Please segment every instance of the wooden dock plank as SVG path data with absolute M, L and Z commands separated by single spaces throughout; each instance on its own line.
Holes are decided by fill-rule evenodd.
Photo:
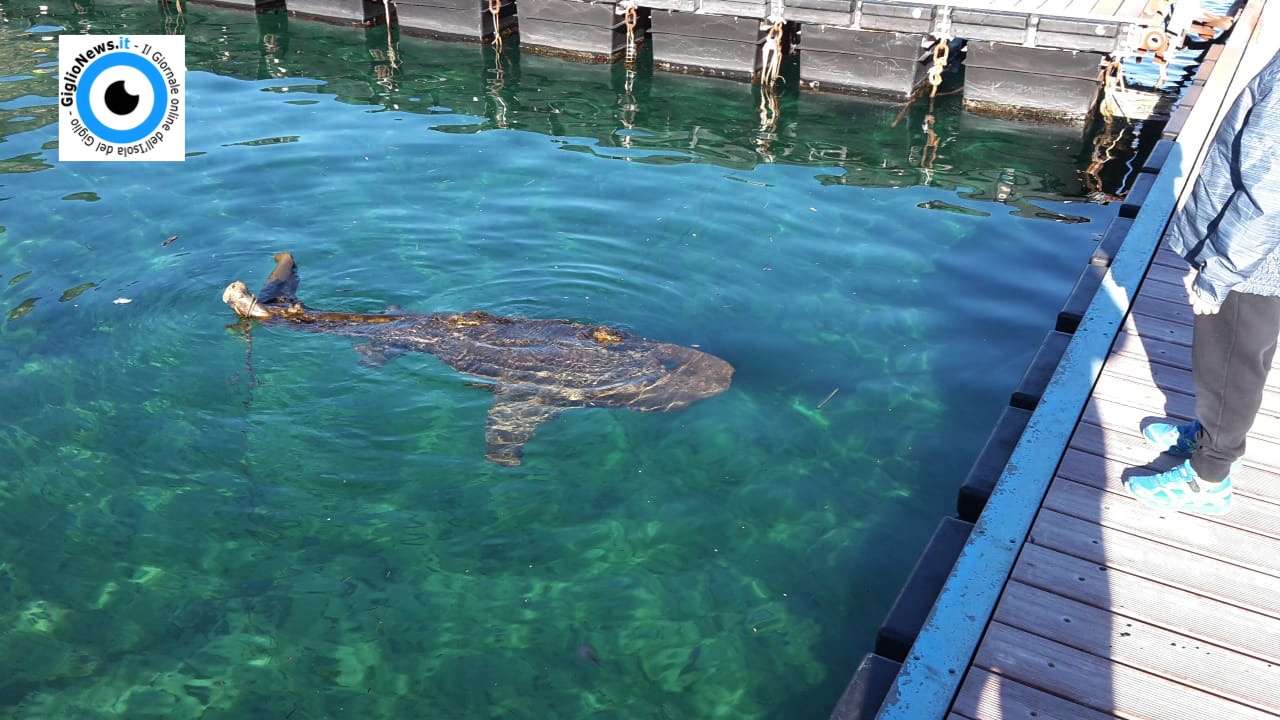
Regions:
M 1164 265 L 1173 269 L 1190 271 L 1190 265 L 1186 259 L 1166 245 L 1161 245 L 1157 250 L 1154 261 L 1157 264 Z
M 1072 15 L 1077 15 L 1083 17 L 1096 16 L 1113 16 L 1114 12 L 1103 10 L 1099 10 L 1100 3 L 1095 0 L 1074 0 L 1068 7 Z M 1118 7 L 1118 0 L 1113 0 Z
M 1185 517 L 1174 523 L 1168 522 L 1168 514 L 1143 511 L 1139 502 L 1126 494 L 1120 486 L 1113 487 L 1116 492 L 1068 479 L 1065 468 L 1062 476 L 1054 480 L 1045 499 L 1043 507 L 1124 533 L 1116 540 L 1131 541 L 1147 540 L 1172 546 L 1271 576 L 1270 585 L 1275 592 L 1280 592 L 1280 536 L 1280 513 L 1273 512 L 1280 509 L 1267 503 L 1238 503 L 1272 509 L 1269 533 L 1255 533 L 1247 529 L 1202 517 Z M 1084 472 L 1094 472 L 1098 459 L 1085 457 Z M 1077 461 L 1085 456 L 1076 454 Z
M 1144 282 L 1141 292 L 1145 295 L 1177 303 L 1188 304 L 1188 291 L 1181 281 L 1167 281 L 1157 277 L 1150 277 Z
M 1100 379 L 1095 397 L 1147 411 L 1153 419 L 1165 418 L 1190 419 L 1196 417 L 1196 405 L 1193 395 L 1189 392 L 1156 388 L 1122 375 L 1110 374 Z M 1265 406 L 1257 415 L 1250 436 L 1271 443 L 1280 441 L 1280 419 L 1271 414 L 1274 410 Z M 1274 397 L 1276 393 L 1264 392 L 1264 398 Z M 1259 457 L 1254 459 L 1260 461 L 1266 459 Z
M 1063 19 L 1073 19 L 1090 22 L 1135 23 L 1145 26 L 1159 24 L 1160 18 L 1142 14 L 1148 0 L 996 0 L 910 0 L 910 4 L 917 5 L 987 11 L 1012 14 L 1033 15 Z
M 1043 0 L 1035 10 L 1037 14 L 1059 17 L 1080 18 L 1088 18 L 1097 17 L 1097 14 L 1093 13 L 1094 0 L 1069 0 L 1064 3 L 1051 0 Z
M 1187 327 L 1187 341 L 1190 342 L 1190 330 L 1192 323 L 1192 312 L 1185 298 L 1175 302 L 1140 294 L 1133 304 L 1132 313 L 1141 316 L 1138 321 L 1145 317 L 1152 317 L 1179 324 Z
M 1123 0 L 1096 0 L 1090 10 L 1090 13 L 1096 15 L 1115 16 L 1123 4 Z
M 1149 0 L 1126 0 L 1114 14 L 1117 18 L 1136 19 L 1147 17 L 1144 12 Z
M 1144 283 L 1144 294 L 1177 303 L 1188 304 L 1188 290 L 1184 281 L 1171 275 L 1176 271 L 1167 268 L 1162 268 L 1170 273 L 1170 277 L 1150 276 Z
M 1171 465 L 1177 460 L 1169 456 L 1158 455 L 1139 434 L 1139 428 L 1153 416 L 1147 411 L 1094 397 L 1087 405 L 1069 448 L 1089 453 L 1097 457 L 1110 459 L 1121 465 L 1162 467 Z M 1280 442 L 1258 437 L 1249 438 L 1244 463 L 1245 470 L 1235 480 L 1235 490 L 1280 504 Z M 1179 417 L 1174 419 L 1184 421 L 1191 419 Z
M 1035 718 L 1039 720 L 1110 720 L 1112 716 L 1098 712 L 982 669 L 975 667 L 970 670 L 958 694 L 954 709 L 967 717 L 976 720 L 994 720 L 1004 718 Z
M 1226 564 L 1198 553 L 1146 540 L 1085 520 L 1046 509 L 1042 510 L 1032 530 L 1033 543 L 1092 561 L 1103 567 L 1119 569 L 1134 575 L 1209 597 L 1280 620 L 1280 579 L 1257 571 Z M 1140 512 L 1141 508 L 1133 507 L 1130 512 Z
M 1103 658 L 1116 658 L 1130 668 L 1194 687 L 1265 712 L 1280 713 L 1280 683 L 1275 683 L 1276 667 L 1268 662 L 1183 635 L 1156 624 L 1118 618 L 1107 610 L 1081 603 L 1059 594 L 1014 582 L 1006 587 L 995 619 L 1062 645 Z M 1209 601 L 1197 597 L 1189 611 L 1212 612 Z M 1231 678 L 1231 683 L 1220 683 L 1223 676 Z
M 1155 416 L 1195 418 L 1195 402 L 1189 388 L 1177 390 L 1167 386 L 1163 389 L 1137 381 L 1133 378 L 1112 372 L 1105 372 L 1095 387 L 1095 396 L 1148 410 Z M 1280 441 L 1280 419 L 1271 414 L 1278 406 L 1276 393 L 1264 392 L 1264 407 L 1255 420 L 1252 433 Z
M 1171 284 L 1180 288 L 1185 287 L 1185 281 L 1194 274 L 1183 260 L 1179 259 L 1176 261 L 1181 263 L 1181 267 L 1173 266 L 1157 261 L 1163 256 L 1157 252 L 1157 260 L 1149 269 L 1145 281 L 1159 281 Z M 1184 291 L 1183 296 L 1187 296 Z
M 1174 682 L 1061 644 L 999 622 L 992 622 L 975 659 L 976 665 L 1058 695 L 1075 699 L 1083 706 L 1118 717 L 1151 720 L 1186 720 L 1190 718 L 1213 718 L 1217 720 L 1275 720 L 1275 715 L 1263 710 L 1239 704 L 1200 689 Z
M 1191 370 L 1164 363 L 1151 363 L 1123 354 L 1114 354 L 1109 360 L 1104 374 L 1124 379 L 1132 383 L 1136 392 L 1140 387 L 1168 394 L 1179 393 L 1190 396 L 1194 396 L 1194 382 Z M 1280 423 L 1272 423 L 1280 409 L 1280 394 L 1270 388 L 1273 382 L 1264 383 L 1263 402 L 1255 428 L 1256 433 L 1280 439 Z
M 1192 354 L 1190 345 L 1167 341 L 1160 337 L 1141 336 L 1136 332 L 1137 328 L 1127 325 L 1118 335 L 1112 353 L 1124 355 L 1139 362 L 1164 364 L 1190 373 L 1192 369 Z M 1280 373 L 1276 373 L 1275 369 L 1280 369 L 1280 353 L 1277 353 L 1277 362 L 1273 364 L 1273 373 L 1268 376 L 1265 387 L 1273 391 L 1280 391 Z
M 1158 339 L 1163 342 L 1179 344 L 1189 348 L 1191 344 L 1191 330 L 1188 324 L 1178 322 L 1162 317 L 1155 317 L 1149 314 L 1134 317 L 1139 314 L 1135 312 L 1128 315 L 1123 323 L 1123 327 L 1127 332 L 1136 333 L 1141 332 L 1142 336 Z
M 1162 364 L 1153 365 L 1134 358 L 1130 356 L 1113 354 L 1108 361 L 1106 371 L 1113 375 L 1127 378 L 1148 387 L 1160 390 L 1186 393 L 1190 394 L 1194 388 L 1191 371 L 1170 365 Z
M 1114 492 L 1121 492 L 1122 479 L 1130 474 L 1141 472 L 1160 472 L 1178 463 L 1179 459 L 1166 455 L 1158 455 L 1140 438 L 1124 435 L 1092 423 L 1093 417 L 1087 417 L 1080 431 L 1088 427 L 1089 433 L 1078 432 L 1063 458 L 1058 475 Z M 1231 524 L 1238 521 L 1253 531 L 1272 537 L 1280 537 L 1280 533 L 1274 525 L 1280 515 L 1280 474 L 1264 465 L 1275 462 L 1275 457 L 1258 452 L 1258 461 L 1249 459 L 1233 476 L 1234 494 L 1240 497 L 1256 500 L 1263 504 L 1246 503 L 1228 516 L 1217 521 Z M 1116 406 L 1102 406 L 1109 412 Z M 1086 457 L 1077 457 L 1069 453 L 1081 453 Z M 1095 440 L 1105 435 L 1105 441 Z
M 1168 628 L 1177 628 L 1182 634 L 1221 646 L 1274 665 L 1280 665 L 1280 644 L 1275 641 L 1276 620 L 1272 617 L 1209 598 L 1181 588 L 1177 588 L 1036 544 L 1028 544 L 1011 579 L 1049 592 L 1062 593 L 1064 588 L 1070 588 L 1070 596 L 1077 601 L 1114 612 L 1119 619 L 1113 624 L 1117 627 L 1130 619 Z

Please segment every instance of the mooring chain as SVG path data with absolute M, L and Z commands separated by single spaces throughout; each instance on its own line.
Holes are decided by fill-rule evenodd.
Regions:
M 489 93 L 494 101 L 494 116 L 493 120 L 496 127 L 504 129 L 508 127 L 507 115 L 508 107 L 501 93 L 505 86 L 505 75 L 502 64 L 503 60 L 500 46 L 498 46 L 494 58 L 493 79 L 489 87 Z
M 638 105 L 634 96 L 634 85 L 637 72 L 631 64 L 624 64 L 625 77 L 623 94 L 620 99 L 621 111 L 619 116 L 625 130 L 629 131 L 633 129 Z M 622 134 L 621 141 L 622 146 L 626 148 L 632 148 L 632 133 L 628 132 Z
M 762 86 L 773 86 L 780 74 L 782 58 L 782 42 L 784 27 L 784 23 L 780 21 L 773 22 L 770 26 L 769 20 L 764 20 L 761 29 L 767 30 L 765 40 L 762 47 L 761 75 L 760 80 Z
M 942 77 L 949 61 L 949 39 L 945 36 L 939 36 L 933 48 L 933 61 L 927 73 L 927 78 L 931 87 L 930 94 L 931 98 L 935 97 L 942 82 Z
M 921 168 L 927 171 L 932 171 L 935 164 L 940 143 L 940 138 L 934 128 L 935 120 L 935 115 L 931 112 L 925 115 L 922 125 L 922 128 L 926 135 L 926 142 L 921 154 Z
M 1100 104 L 1099 109 L 1105 117 L 1110 117 L 1125 114 L 1122 99 L 1127 90 L 1124 80 L 1122 59 L 1116 58 L 1105 66 L 1103 78 L 1103 100 Z
M 765 39 L 762 45 L 760 77 L 760 101 L 759 108 L 760 130 L 756 138 L 757 151 L 763 160 L 770 163 L 776 161 L 770 145 L 776 137 L 776 129 L 780 113 L 779 102 L 775 87 L 780 75 L 783 50 L 784 23 L 781 19 L 781 9 L 775 1 L 775 8 L 768 18 L 761 22 L 760 29 L 765 31 Z
M 1117 126 L 1125 127 L 1116 122 L 1114 116 L 1106 115 L 1103 129 L 1094 136 L 1090 162 L 1083 174 L 1085 187 L 1088 191 L 1087 196 L 1091 201 L 1102 203 L 1123 200 L 1121 195 L 1107 192 L 1102 173 L 1108 163 L 1115 159 L 1117 148 L 1121 147 L 1126 134 L 1122 131 L 1118 131 Z
M 780 110 L 778 96 L 770 85 L 762 85 L 759 108 L 760 126 L 761 134 L 771 139 L 775 136 Z
M 637 52 L 635 36 L 635 30 L 638 24 L 638 14 L 636 4 L 634 0 L 627 0 L 618 7 L 623 11 L 626 31 L 626 41 L 624 61 L 628 64 L 635 63 Z
M 760 90 L 761 94 L 759 110 L 760 130 L 757 134 L 756 139 L 757 151 L 765 162 L 771 163 L 776 160 L 771 148 L 772 141 L 777 137 L 776 132 L 777 124 L 780 113 L 778 98 L 770 86 L 762 86 Z
M 503 46 L 500 22 L 501 0 L 488 0 L 488 7 L 492 20 L 494 37 L 493 38 L 492 45 L 496 50 L 501 51 Z
M 186 21 L 185 9 L 182 0 L 176 0 L 175 4 L 177 12 L 176 15 L 170 15 L 168 8 L 168 2 L 162 3 L 164 17 L 163 21 L 165 33 L 169 35 L 179 35 L 183 34 Z

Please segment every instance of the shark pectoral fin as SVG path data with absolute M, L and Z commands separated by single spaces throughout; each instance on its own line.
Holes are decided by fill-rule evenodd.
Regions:
M 370 342 L 358 344 L 352 347 L 363 357 L 359 362 L 360 366 L 376 369 L 381 368 L 388 360 L 405 353 L 400 349 Z
M 486 426 L 486 459 L 502 465 L 513 466 L 520 464 L 524 446 L 533 436 L 539 425 L 555 417 L 563 409 L 545 404 L 536 396 L 514 394 L 501 389 L 495 390 L 495 400 L 489 411 Z
M 296 302 L 296 295 L 299 283 L 298 269 L 290 252 L 281 252 L 274 255 L 277 265 L 258 294 L 258 300 L 263 303 Z

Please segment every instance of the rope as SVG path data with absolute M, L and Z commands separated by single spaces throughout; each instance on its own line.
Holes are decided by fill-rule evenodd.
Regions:
M 390 0 L 383 0 L 384 4 L 384 8 L 389 62 L 392 69 L 398 68 L 399 64 L 395 49 L 391 23 L 393 14 L 391 7 Z
M 227 326 L 228 329 L 235 329 L 242 332 L 246 342 L 245 369 L 244 374 L 238 373 L 226 381 L 229 387 L 240 380 L 243 375 L 247 381 L 246 394 L 242 404 L 246 410 L 250 410 L 253 402 L 253 391 L 260 383 L 256 376 L 252 361 L 253 343 L 252 333 L 253 321 L 247 318 L 243 318 L 236 323 Z

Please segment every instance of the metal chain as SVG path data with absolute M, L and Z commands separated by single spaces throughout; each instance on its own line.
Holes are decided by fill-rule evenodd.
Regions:
M 942 76 L 949 60 L 949 43 L 947 38 L 940 36 L 933 48 L 933 62 L 927 73 L 928 82 L 931 86 L 930 97 L 935 97 L 942 80 Z
M 773 86 L 780 74 L 782 58 L 782 42 L 784 23 L 780 21 L 767 25 L 767 21 L 761 25 L 763 30 L 767 26 L 767 33 L 762 48 L 761 74 L 760 81 L 763 86 Z
M 488 0 L 488 8 L 492 18 L 493 30 L 493 38 L 492 45 L 496 50 L 501 51 L 503 44 L 501 34 L 500 18 L 501 0 Z
M 624 16 L 626 29 L 626 39 L 625 62 L 629 64 L 635 62 L 637 51 L 634 33 L 638 22 L 636 5 L 633 0 L 626 3 Z

